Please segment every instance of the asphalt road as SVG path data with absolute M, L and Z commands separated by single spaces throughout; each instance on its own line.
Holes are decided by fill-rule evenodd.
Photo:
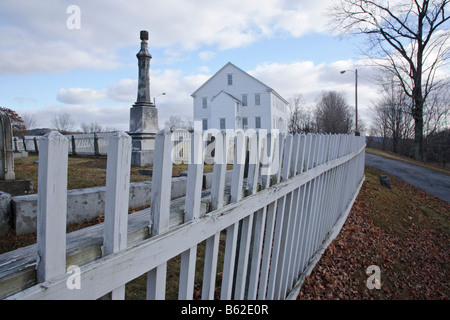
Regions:
M 365 156 L 366 158 L 365 163 L 381 170 L 389 174 L 401 179 L 406 182 L 422 189 L 429 193 L 433 194 L 441 199 L 450 203 L 450 176 L 440 173 L 418 166 L 396 160 L 389 159 L 379 156 L 367 153 Z

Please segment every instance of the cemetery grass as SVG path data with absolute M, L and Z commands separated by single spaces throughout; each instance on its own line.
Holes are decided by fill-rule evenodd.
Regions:
M 69 155 L 68 162 L 68 190 L 102 186 L 106 186 L 106 167 L 107 160 L 106 156 L 100 156 L 97 158 L 94 156 L 73 156 Z M 37 193 L 38 187 L 38 163 L 38 156 L 31 153 L 28 157 L 15 159 L 15 170 L 16 178 L 30 179 L 33 183 L 33 193 Z M 130 182 L 138 182 L 151 180 L 151 176 L 140 175 L 137 171 L 144 169 L 151 170 L 152 166 L 142 167 L 138 167 L 132 166 L 130 173 Z M 188 170 L 188 164 L 173 165 L 173 171 L 172 175 L 175 177 Z M 213 167 L 212 165 L 204 165 L 204 172 L 211 172 Z

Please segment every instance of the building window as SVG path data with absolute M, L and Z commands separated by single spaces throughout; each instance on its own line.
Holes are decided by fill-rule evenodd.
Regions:
M 242 106 L 247 106 L 248 105 L 247 100 L 247 95 L 242 95 Z
M 260 105 L 260 95 L 261 94 L 257 93 L 255 95 L 255 105 L 258 106 Z
M 282 118 L 280 117 L 278 120 L 278 129 L 282 132 L 284 132 L 284 122 Z
M 202 100 L 202 106 L 204 109 L 207 108 L 207 97 L 203 97 Z
M 228 86 L 229 85 L 233 85 L 233 76 L 232 74 L 228 74 L 227 77 Z
M 242 118 L 242 129 L 247 129 L 248 127 L 248 118 L 244 118 L 246 117 Z
M 256 129 L 260 129 L 261 127 L 261 117 L 255 117 L 255 127 Z
M 221 118 L 220 121 L 220 129 L 226 129 L 226 120 L 225 118 Z
M 208 128 L 208 119 L 202 119 L 202 128 L 203 130 L 207 130 Z

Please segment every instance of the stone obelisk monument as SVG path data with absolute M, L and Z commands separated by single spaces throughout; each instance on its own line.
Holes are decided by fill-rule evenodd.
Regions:
M 130 110 L 130 127 L 129 134 L 132 138 L 132 165 L 139 166 L 147 166 L 153 164 L 153 159 L 155 135 L 158 131 L 158 110 L 151 101 L 150 92 L 150 77 L 149 72 L 151 55 L 148 51 L 148 43 L 149 35 L 147 31 L 140 31 L 141 48 L 137 55 L 139 70 L 137 100 Z

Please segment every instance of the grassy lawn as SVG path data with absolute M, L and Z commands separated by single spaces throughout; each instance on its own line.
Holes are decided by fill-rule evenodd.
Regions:
M 101 156 L 97 158 L 93 156 L 69 156 L 68 163 L 68 190 L 101 186 L 106 186 L 106 174 L 107 160 L 106 156 Z M 30 154 L 28 157 L 15 159 L 15 173 L 17 178 L 29 179 L 33 181 L 33 192 L 37 194 L 38 166 L 37 162 L 38 160 L 38 156 L 34 154 Z M 138 171 L 144 169 L 152 169 L 152 166 L 142 167 L 138 167 L 132 166 L 130 174 L 130 182 L 137 182 L 151 180 L 150 176 L 139 175 Z M 183 172 L 188 170 L 188 164 L 180 164 L 175 166 L 174 164 L 172 173 L 174 177 L 179 176 Z M 204 172 L 212 172 L 213 166 L 211 165 L 204 165 Z

